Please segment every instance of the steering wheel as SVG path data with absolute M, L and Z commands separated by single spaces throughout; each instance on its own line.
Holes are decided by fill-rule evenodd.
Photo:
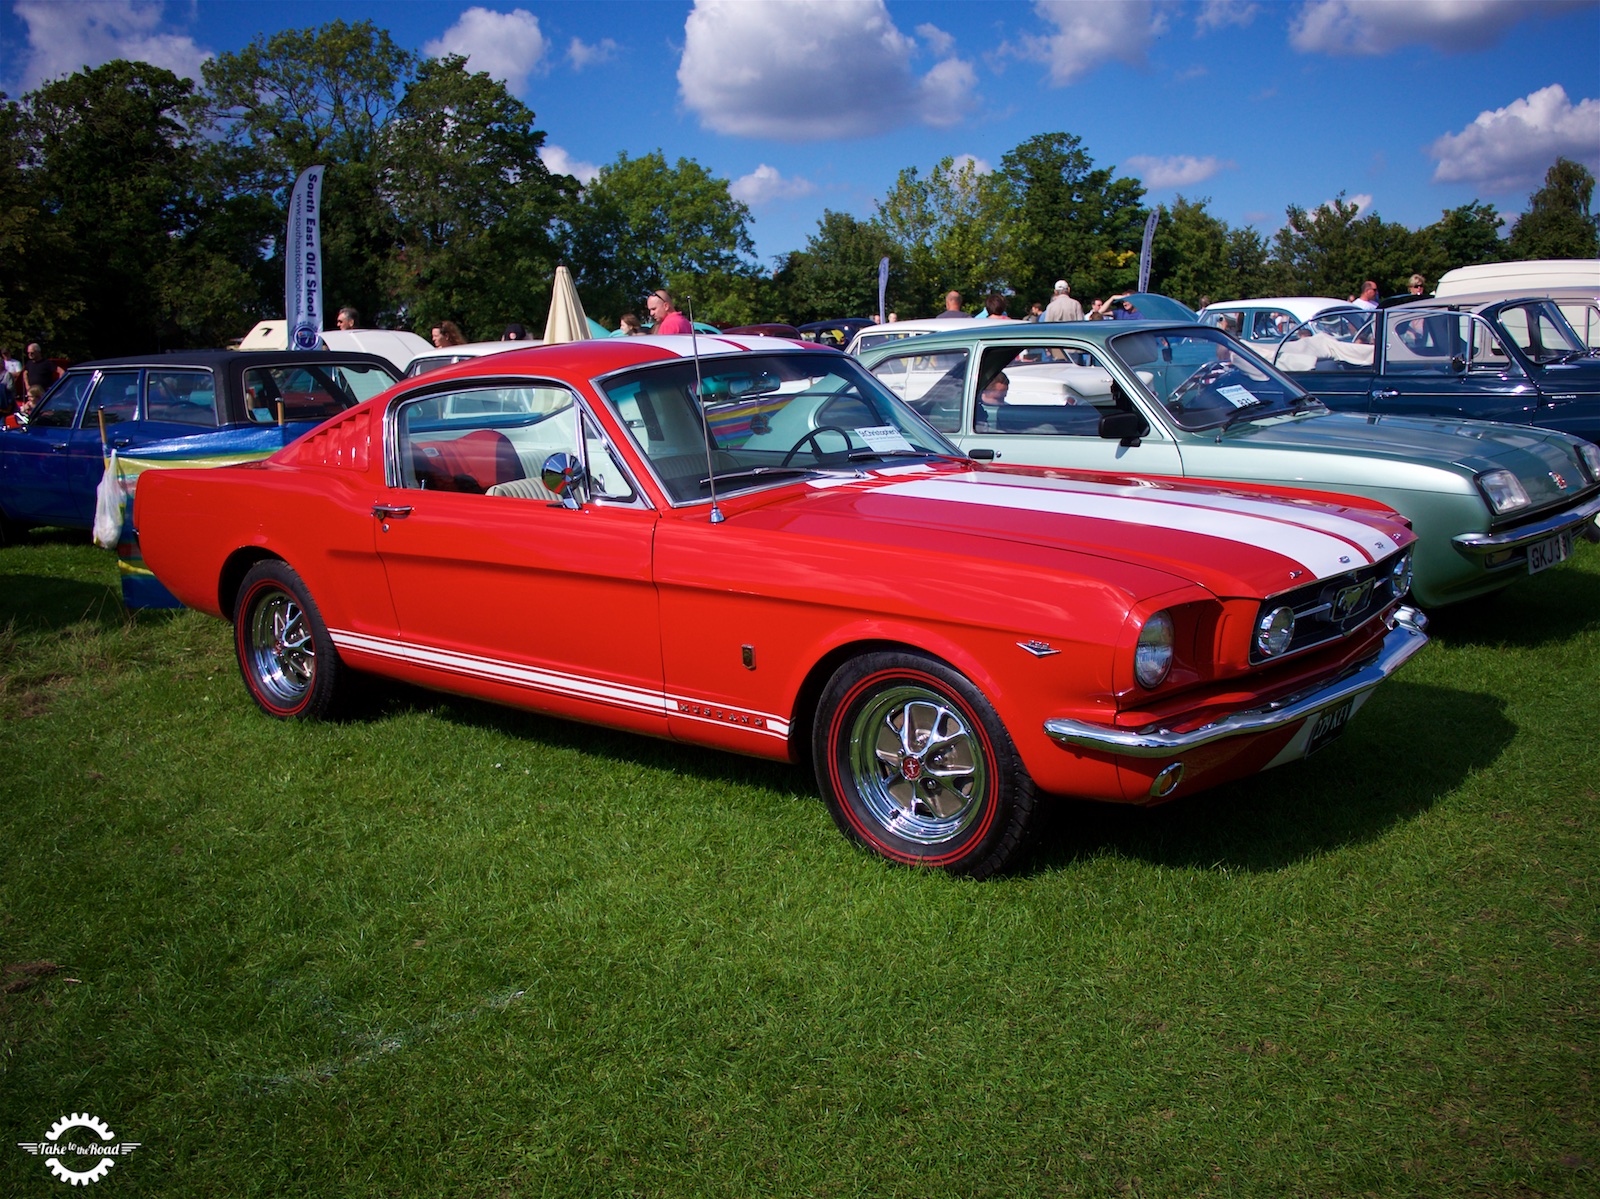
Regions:
M 1173 389 L 1167 403 L 1175 410 L 1182 407 L 1179 398 L 1186 391 L 1214 376 L 1222 371 L 1215 369 L 1223 365 L 1218 362 L 1209 362 L 1203 364 L 1190 374 Z
M 788 466 L 796 455 L 807 443 L 811 443 L 816 454 L 820 457 L 822 453 L 818 436 L 825 432 L 833 432 L 844 438 L 847 451 L 852 444 L 850 435 L 848 431 L 836 425 L 821 425 L 804 434 L 785 455 L 781 461 L 780 466 Z

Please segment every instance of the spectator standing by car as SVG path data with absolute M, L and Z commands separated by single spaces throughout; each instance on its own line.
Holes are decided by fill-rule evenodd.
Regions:
M 22 364 L 20 360 L 12 358 L 8 351 L 0 350 L 0 375 L 3 375 L 3 391 L 0 391 L 0 411 L 9 411 L 20 398 L 18 382 L 22 375 Z
M 992 293 L 985 299 L 985 308 L 989 319 L 1006 320 L 1011 319 L 1006 311 L 1006 302 L 1004 297 L 997 293 Z
M 1044 306 L 1038 302 L 1033 302 L 1030 306 L 1028 316 L 1024 319 L 1030 323 L 1038 323 L 1042 318 L 1043 310 Z
M 517 322 L 511 322 L 506 325 L 500 340 L 505 341 L 528 341 L 528 334 L 525 326 Z
M 339 309 L 336 319 L 336 329 L 341 330 L 353 330 L 359 326 L 359 312 L 351 306 L 344 306 Z
M 39 343 L 30 343 L 26 349 L 26 361 L 22 368 L 27 388 L 39 387 L 41 395 L 46 392 L 63 373 L 60 367 L 53 361 L 44 357 Z
M 644 333 L 641 320 L 635 313 L 624 313 L 619 322 L 620 331 L 626 336 L 638 336 Z
M 1412 296 L 1422 297 L 1428 295 L 1425 277 L 1419 273 L 1413 273 L 1410 277 L 1408 283 L 1408 291 Z
M 1053 297 L 1040 320 L 1047 322 L 1057 322 L 1080 321 L 1086 318 L 1081 304 L 1070 295 L 1070 286 L 1066 280 L 1056 280 Z
M 647 308 L 654 324 L 653 332 L 659 335 L 688 334 L 692 332 L 692 326 L 688 318 L 676 309 L 675 301 L 669 290 L 663 288 L 655 290 L 647 299 Z
M 948 291 L 945 297 L 945 310 L 937 314 L 935 319 L 944 318 L 962 318 L 966 316 L 961 307 L 961 294 L 957 291 Z
M 437 323 L 432 330 L 432 337 L 433 345 L 437 348 L 443 348 L 467 344 L 466 338 L 460 328 L 454 321 L 444 320 Z
M 1355 306 L 1368 310 L 1375 310 L 1378 306 L 1378 287 L 1375 281 L 1369 280 L 1362 285 L 1360 293 L 1352 302 Z

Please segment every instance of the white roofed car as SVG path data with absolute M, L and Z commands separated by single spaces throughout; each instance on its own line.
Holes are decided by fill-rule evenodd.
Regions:
M 1532 294 L 1543 294 L 1551 288 L 1568 287 L 1600 288 L 1600 259 L 1572 259 L 1529 260 L 1480 264 L 1452 269 L 1441 276 L 1433 298 L 1443 299 L 1471 293 L 1492 292 L 1503 298 Z
M 405 378 L 411 378 L 476 357 L 517 349 L 524 349 L 543 343 L 531 340 L 498 340 L 443 347 L 429 347 L 423 352 L 419 352 L 405 370 Z
M 378 355 L 393 364 L 398 371 L 405 371 L 415 355 L 432 348 L 424 338 L 407 330 L 354 329 L 350 330 L 326 330 L 321 333 L 320 349 L 364 352 Z M 285 350 L 287 346 L 286 322 L 281 319 L 259 321 L 240 342 L 237 348 L 241 350 Z
M 1200 310 L 1199 319 L 1203 324 L 1223 328 L 1237 339 L 1259 345 L 1274 345 L 1291 330 L 1303 322 L 1336 309 L 1351 307 L 1350 302 L 1327 297 L 1276 297 L 1214 303 Z
M 967 327 L 984 322 L 988 318 L 966 317 L 954 318 L 933 317 L 898 321 L 874 325 L 860 330 L 851 340 L 845 351 L 853 355 L 872 347 L 903 338 L 935 332 L 946 332 Z

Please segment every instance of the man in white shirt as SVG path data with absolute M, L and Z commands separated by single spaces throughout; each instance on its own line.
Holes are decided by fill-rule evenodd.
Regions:
M 1040 319 L 1044 322 L 1081 321 L 1085 318 L 1081 304 L 1071 297 L 1069 284 L 1064 280 L 1057 280 L 1054 286 L 1054 295 Z
M 1375 281 L 1368 280 L 1363 284 L 1360 294 L 1352 303 L 1356 306 L 1368 310 L 1377 310 L 1378 287 Z

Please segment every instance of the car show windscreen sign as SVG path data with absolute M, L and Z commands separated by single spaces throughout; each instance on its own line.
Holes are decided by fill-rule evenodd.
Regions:
M 318 347 L 322 326 L 320 211 L 324 166 L 311 166 L 300 174 L 293 191 L 288 211 L 286 250 L 286 323 L 288 348 L 312 351 Z

